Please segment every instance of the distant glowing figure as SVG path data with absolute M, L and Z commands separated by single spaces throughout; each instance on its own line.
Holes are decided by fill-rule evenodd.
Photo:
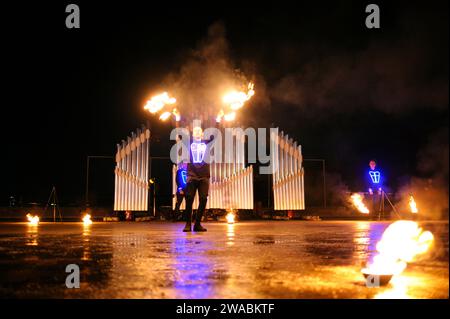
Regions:
M 376 169 L 377 164 L 376 164 L 375 160 L 371 160 L 369 163 L 370 168 L 368 172 L 367 184 L 367 188 L 370 195 L 372 195 L 376 192 L 378 192 L 378 194 L 381 194 L 383 186 L 383 180 L 382 176 L 381 171 Z
M 379 171 L 369 171 L 369 175 L 371 179 L 374 184 L 379 184 L 380 180 L 380 177 L 381 175 Z

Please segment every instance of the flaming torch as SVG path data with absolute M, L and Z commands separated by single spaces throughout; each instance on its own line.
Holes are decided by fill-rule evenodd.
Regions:
M 234 120 L 236 116 L 236 111 L 244 106 L 245 103 L 252 98 L 255 93 L 254 88 L 254 83 L 250 82 L 247 88 L 247 92 L 234 90 L 228 92 L 223 96 L 222 100 L 223 104 L 225 104 L 227 109 L 227 113 L 225 113 L 224 109 L 221 109 L 216 119 L 217 122 L 220 122 L 222 118 L 226 121 L 230 122 Z
M 417 256 L 422 255 L 428 251 L 434 240 L 434 236 L 431 232 L 422 230 L 416 222 L 401 220 L 395 222 L 388 227 L 384 232 L 381 239 L 376 246 L 378 253 L 374 258 L 372 263 L 362 270 L 363 275 L 367 278 L 368 275 L 377 276 L 380 280 L 380 285 L 388 284 L 393 275 L 398 275 L 402 273 L 406 267 L 408 262 L 413 261 Z
M 167 92 L 163 92 L 163 93 L 152 97 L 150 100 L 149 99 L 143 109 L 148 110 L 151 114 L 156 114 L 161 111 L 162 112 L 159 118 L 162 122 L 166 120 L 173 114 L 175 117 L 176 121 L 180 121 L 180 114 L 176 108 L 174 108 L 170 111 L 164 110 L 166 106 L 172 105 L 176 103 L 176 99 L 174 97 L 170 97 Z
M 40 220 L 39 216 L 35 215 L 35 216 L 30 215 L 32 214 L 28 214 L 26 215 L 29 225 L 33 226 L 37 226 L 38 225 Z
M 87 226 L 92 224 L 93 223 L 91 219 L 91 215 L 89 214 L 85 214 L 83 218 L 82 218 L 84 226 Z
M 357 208 L 359 212 L 365 214 L 369 214 L 369 209 L 365 206 L 363 202 L 363 197 L 359 194 L 357 193 L 353 193 L 351 197 L 352 204 Z
M 414 214 L 418 213 L 418 210 L 417 205 L 414 199 L 413 195 L 410 195 L 409 200 L 409 205 L 411 213 L 416 213 Z

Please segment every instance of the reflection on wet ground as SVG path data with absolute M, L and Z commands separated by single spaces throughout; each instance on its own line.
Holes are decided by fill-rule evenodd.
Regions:
M 388 286 L 380 288 L 367 288 L 360 272 L 362 265 L 374 255 L 376 244 L 389 222 L 339 221 L 256 221 L 232 224 L 218 223 L 207 223 L 208 233 L 181 233 L 182 224 L 161 222 L 141 223 L 95 223 L 87 227 L 80 223 L 42 223 L 38 226 L 30 226 L 25 223 L 0 223 L 0 297 L 25 298 L 260 298 L 448 298 L 448 222 L 431 222 L 420 224 L 435 234 L 436 243 L 429 258 L 411 263 L 403 274 L 394 278 Z M 68 289 L 65 285 L 67 264 L 78 264 L 81 272 L 81 289 Z

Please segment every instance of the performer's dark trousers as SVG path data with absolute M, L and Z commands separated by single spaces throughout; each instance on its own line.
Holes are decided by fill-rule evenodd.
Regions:
M 192 220 L 192 206 L 197 190 L 199 195 L 199 204 L 196 216 L 195 217 L 195 221 L 197 224 L 200 223 L 202 217 L 205 211 L 208 196 L 209 188 L 209 178 L 202 178 L 198 179 L 193 179 L 188 181 L 186 188 L 186 216 L 187 220 Z
M 377 193 L 379 192 L 377 191 L 370 195 L 369 196 L 369 204 L 370 214 L 372 218 L 377 218 L 379 214 L 381 211 L 381 201 L 382 195 Z
M 180 194 L 178 191 L 176 194 L 176 203 L 174 213 L 174 215 L 172 219 L 176 221 L 178 218 L 180 210 L 180 207 L 185 196 L 183 195 L 185 194 Z

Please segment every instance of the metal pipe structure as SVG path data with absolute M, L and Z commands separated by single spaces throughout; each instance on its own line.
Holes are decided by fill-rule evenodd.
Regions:
M 114 211 L 148 211 L 148 194 L 149 184 L 148 186 L 149 146 L 150 132 L 144 125 L 141 129 L 137 129 L 136 133 L 132 132 L 131 137 L 127 137 L 127 141 L 122 140 L 121 144 L 117 144 L 115 174 L 115 184 Z
M 212 162 L 210 165 L 210 177 L 209 193 L 207 205 L 207 209 L 217 208 L 218 209 L 253 209 L 253 166 L 245 167 L 245 135 L 237 133 L 239 130 L 233 131 L 232 149 L 224 149 L 223 153 L 224 162 Z M 176 176 L 177 166 L 173 164 L 172 175 L 172 186 L 173 194 L 177 193 L 175 180 Z M 198 192 L 194 198 L 193 208 L 198 207 Z M 176 202 L 176 197 L 173 196 L 172 206 L 174 209 Z M 185 201 L 184 201 L 179 209 L 185 209 Z
M 273 180 L 274 210 L 301 210 L 305 209 L 304 192 L 304 169 L 302 166 L 302 157 L 301 146 L 296 144 L 298 143 L 282 132 L 275 136 L 270 137 L 275 141 L 276 146 L 275 150 L 272 154 L 272 161 L 274 169 L 272 176 Z

